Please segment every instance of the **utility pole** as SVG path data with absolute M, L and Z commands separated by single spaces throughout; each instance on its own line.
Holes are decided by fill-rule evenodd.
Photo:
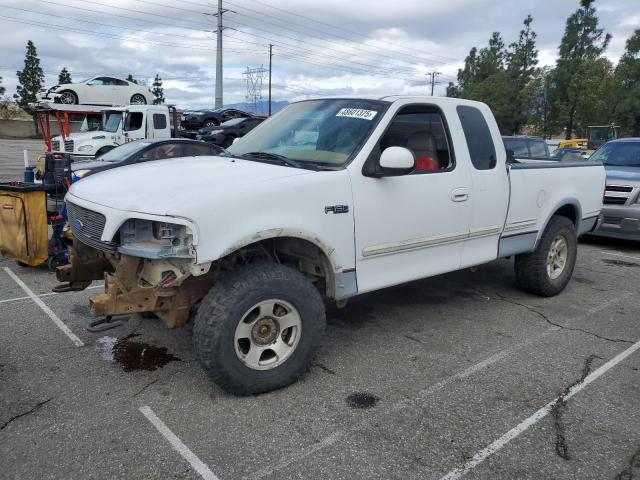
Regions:
M 434 88 L 436 83 L 438 83 L 437 80 L 437 78 L 440 74 L 440 72 L 434 71 L 428 74 L 431 78 L 431 96 L 434 96 Z
M 268 116 L 271 116 L 272 110 L 272 66 L 273 48 L 273 44 L 269 44 L 269 74 L 268 97 Z
M 218 6 L 217 13 L 213 16 L 217 16 L 217 40 L 216 63 L 216 73 L 215 96 L 215 108 L 221 108 L 223 105 L 223 47 L 222 36 L 224 27 L 223 26 L 223 14 L 226 10 L 223 9 L 222 0 L 218 0 Z

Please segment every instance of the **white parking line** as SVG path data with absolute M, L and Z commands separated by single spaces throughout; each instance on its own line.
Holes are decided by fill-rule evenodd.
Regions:
M 69 328 L 27 285 L 8 267 L 4 267 L 4 271 L 20 286 L 23 290 L 49 317 L 71 340 L 78 347 L 84 346 L 84 344 Z
M 157 417 L 150 407 L 146 406 L 143 406 L 138 409 L 168 441 L 173 447 L 198 473 L 204 480 L 219 480 L 217 476 L 210 470 L 208 466 L 199 459 L 164 423 L 161 419 Z
M 8 299 L 0 300 L 0 304 L 14 302 L 24 300 L 32 298 L 28 296 L 24 296 L 22 297 L 17 297 Z M 41 298 L 43 297 L 59 295 L 61 293 L 55 292 L 47 292 L 49 293 L 40 294 L 36 295 Z M 100 288 L 104 288 L 104 285 L 97 285 L 95 286 L 90 286 L 85 289 L 86 290 Z
M 599 252 L 608 255 L 615 256 L 619 257 L 632 259 L 638 261 L 640 261 L 640 257 L 627 255 L 609 252 L 607 251 L 603 251 Z
M 515 438 L 549 414 L 553 407 L 560 397 L 557 397 L 485 448 L 480 451 L 462 466 L 453 470 L 441 478 L 441 480 L 458 480 L 490 456 L 497 452 Z M 565 400 L 569 399 L 633 353 L 640 348 L 640 340 L 607 362 L 587 376 L 582 382 L 573 386 L 563 398 Z
M 379 414 L 384 415 L 401 410 L 410 405 L 426 401 L 431 395 L 457 381 L 465 379 L 482 370 L 542 339 L 550 334 L 562 330 L 558 325 L 545 330 L 536 336 L 531 336 L 524 341 L 511 346 L 499 351 L 479 362 L 471 366 L 421 390 L 415 394 L 413 399 L 403 399 L 396 402 Z M 354 426 L 348 427 L 342 430 L 336 430 L 319 442 L 296 453 L 289 453 L 285 458 L 270 464 L 244 477 L 243 480 L 259 480 L 265 477 L 273 475 L 276 471 L 281 470 L 337 442 L 350 430 L 364 428 L 377 417 L 369 417 Z M 632 292 L 625 292 L 578 315 L 562 319 L 566 323 L 582 320 L 609 308 L 613 304 L 634 295 Z

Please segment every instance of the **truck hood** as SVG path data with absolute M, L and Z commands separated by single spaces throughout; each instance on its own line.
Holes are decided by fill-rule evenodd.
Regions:
M 624 181 L 631 181 L 640 182 L 640 167 L 631 167 L 609 166 L 605 166 L 607 176 L 607 180 Z
M 73 184 L 69 192 L 73 196 L 91 202 L 120 210 L 165 216 L 185 217 L 185 212 L 192 210 L 194 205 L 201 205 L 203 209 L 207 206 L 224 202 L 233 202 L 234 195 L 241 195 L 240 190 L 253 184 L 294 176 L 314 174 L 312 171 L 225 157 L 209 156 L 200 156 L 154 161 L 120 167 L 100 172 Z

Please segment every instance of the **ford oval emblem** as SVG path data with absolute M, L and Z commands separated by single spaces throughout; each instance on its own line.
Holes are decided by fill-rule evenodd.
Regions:
M 85 227 L 84 226 L 83 222 L 79 219 L 75 219 L 73 222 L 74 229 L 81 230 Z

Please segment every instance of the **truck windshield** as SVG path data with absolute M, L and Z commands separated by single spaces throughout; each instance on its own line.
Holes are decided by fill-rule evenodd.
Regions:
M 617 166 L 640 167 L 640 142 L 613 142 L 606 144 L 596 151 L 589 159 L 589 161 L 600 162 L 607 166 Z
M 104 130 L 108 132 L 113 133 L 117 132 L 122 116 L 122 112 L 113 112 L 111 113 L 107 113 L 105 123 Z
M 278 156 L 295 161 L 299 164 L 309 164 L 333 166 L 343 166 L 366 140 L 382 116 L 388 106 L 388 102 L 357 99 L 325 99 L 298 102 L 290 105 L 262 124 L 229 148 L 228 152 L 234 156 L 250 155 L 256 159 L 258 153 L 274 156 Z

